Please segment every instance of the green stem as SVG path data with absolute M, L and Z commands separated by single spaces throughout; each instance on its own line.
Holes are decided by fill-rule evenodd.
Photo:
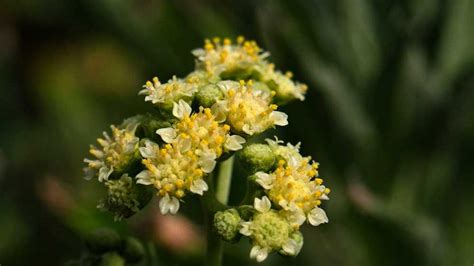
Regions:
M 223 204 L 227 204 L 231 185 L 233 166 L 234 160 L 234 156 L 232 156 L 225 161 L 221 163 L 218 176 L 216 188 L 216 196 L 217 200 Z
M 218 200 L 222 204 L 227 204 L 229 195 L 231 182 L 233 165 L 234 160 L 231 156 L 229 159 L 221 163 L 219 170 L 218 176 L 217 176 L 215 193 L 212 193 L 212 178 L 210 181 L 210 189 L 207 194 L 209 194 L 203 200 L 203 206 L 205 214 L 205 220 L 207 236 L 206 258 L 205 265 L 210 266 L 222 266 L 223 250 L 222 242 L 213 230 L 213 220 L 216 209 L 209 205 L 212 205 L 213 199 L 209 199 L 208 197 L 213 197 Z

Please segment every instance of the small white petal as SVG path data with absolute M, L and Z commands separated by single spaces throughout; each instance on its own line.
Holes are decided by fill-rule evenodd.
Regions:
M 295 256 L 295 255 L 299 254 L 300 251 L 303 245 L 303 242 L 299 243 L 293 239 L 288 239 L 286 243 L 282 246 L 283 252 L 284 250 L 285 255 Z
M 170 127 L 168 128 L 162 128 L 157 130 L 156 133 L 167 143 L 171 143 L 175 139 L 177 134 L 175 129 L 174 129 Z
M 328 218 L 324 210 L 318 207 L 315 207 L 308 215 L 308 220 L 311 225 L 316 226 L 317 226 L 323 223 L 328 223 Z
M 290 223 L 295 226 L 300 226 L 306 221 L 306 217 L 303 211 L 299 209 L 292 211 L 287 211 L 286 210 L 285 215 Z
M 243 222 L 239 225 L 241 225 L 241 227 L 239 231 L 242 235 L 249 236 L 252 234 L 250 228 L 251 222 Z
M 329 200 L 329 198 L 326 194 L 322 194 L 320 197 L 321 200 Z
M 224 146 L 227 150 L 234 151 L 235 151 L 239 150 L 243 148 L 242 144 L 246 142 L 245 138 L 242 137 L 238 135 L 231 135 L 233 136 L 228 136 L 226 139 Z
M 288 201 L 284 199 L 281 199 L 278 203 L 283 209 L 288 210 L 290 209 Z
M 202 168 L 203 172 L 208 173 L 212 172 L 214 170 L 216 163 L 215 158 L 216 160 L 216 156 L 215 153 L 208 151 L 209 152 L 204 152 L 200 154 L 199 163 L 198 161 L 199 164 Z
M 173 110 L 172 112 L 174 116 L 180 119 L 182 119 L 190 115 L 192 110 L 188 103 L 187 103 L 183 100 L 179 100 L 179 102 L 173 104 Z
M 296 241 L 292 239 L 288 239 L 287 241 L 282 247 L 283 250 L 286 255 L 290 255 L 291 256 L 296 255 L 296 249 L 297 245 Z
M 169 212 L 172 214 L 176 214 L 179 209 L 180 205 L 179 201 L 176 197 L 172 197 L 169 205 Z
M 169 197 L 167 193 L 165 196 L 160 199 L 159 204 L 160 212 L 163 214 L 167 214 L 169 210 L 170 197 Z
M 274 176 L 263 172 L 258 172 L 254 174 L 257 176 L 256 181 L 259 184 L 265 189 L 271 189 L 273 186 L 273 182 L 275 178 Z
M 258 211 L 263 213 L 269 211 L 271 207 L 271 203 L 267 196 L 263 196 L 261 199 L 255 198 L 254 203 L 254 208 Z
M 137 173 L 136 179 L 137 177 L 137 182 L 138 184 L 149 185 L 153 184 L 153 179 L 152 174 L 151 172 L 147 170 L 143 170 L 143 171 L 138 174 Z
M 108 180 L 108 178 L 111 174 L 113 172 L 113 168 L 112 167 L 108 168 L 104 166 L 105 167 L 100 168 L 98 178 L 99 182 L 101 182 L 107 180 Z
M 208 186 L 206 182 L 204 180 L 200 179 L 198 179 L 193 182 L 190 188 L 190 191 L 196 194 L 203 195 L 204 191 L 206 191 L 208 190 Z
M 266 248 L 261 248 L 261 247 L 256 245 L 256 246 L 253 247 L 250 252 L 250 258 L 254 259 L 258 262 L 262 262 L 263 261 L 267 258 L 268 254 L 268 249 Z
M 274 124 L 280 126 L 284 126 L 288 125 L 288 115 L 282 112 L 277 111 L 273 111 L 271 114 L 272 119 L 273 117 L 274 123 Z
M 243 124 L 242 131 L 243 131 L 247 134 L 249 135 L 253 135 L 255 133 L 253 129 L 249 126 L 251 125 L 246 124 L 244 126 Z

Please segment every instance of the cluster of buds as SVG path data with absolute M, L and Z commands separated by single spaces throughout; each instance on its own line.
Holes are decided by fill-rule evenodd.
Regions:
M 266 144 L 248 144 L 250 138 L 277 126 L 286 126 L 288 122 L 287 114 L 277 110 L 279 106 L 294 100 L 304 100 L 306 85 L 293 81 L 290 71 L 284 74 L 267 61 L 268 53 L 263 51 L 255 42 L 239 37 L 234 41 L 227 39 L 205 40 L 204 47 L 192 51 L 196 61 L 195 70 L 183 78 L 174 77 L 164 84 L 156 77 L 146 82 L 139 94 L 145 96 L 145 102 L 149 102 L 158 110 L 154 113 L 141 115 L 127 119 L 119 126 L 112 126 L 112 136 L 104 132 L 104 137 L 97 140 L 100 147 L 91 146 L 90 152 L 94 158 L 85 160 L 87 166 L 84 170 L 88 179 L 95 177 L 108 191 L 107 197 L 99 204 L 99 208 L 112 212 L 116 219 L 128 218 L 148 203 L 154 193 L 159 199 L 159 208 L 162 214 L 176 214 L 188 193 L 206 195 L 212 185 L 209 178 L 219 163 L 238 152 L 241 164 L 249 171 L 249 180 L 254 183 L 253 191 L 246 194 L 253 195 L 253 205 L 244 205 L 215 213 L 214 228 L 223 240 L 232 241 L 243 235 L 249 237 L 254 245 L 249 256 L 259 261 L 264 260 L 270 252 L 276 251 L 284 255 L 295 256 L 300 250 L 304 240 L 298 228 L 306 221 L 314 226 L 327 222 L 326 214 L 319 206 L 329 192 L 318 177 L 318 164 L 299 154 L 299 145 L 282 145 L 280 140 L 267 140 Z

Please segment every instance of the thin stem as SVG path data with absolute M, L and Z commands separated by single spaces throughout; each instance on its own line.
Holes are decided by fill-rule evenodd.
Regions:
M 234 160 L 234 156 L 232 156 L 225 161 L 221 163 L 218 176 L 216 188 L 216 196 L 217 200 L 223 204 L 227 204 L 231 185 L 233 166 Z
M 216 182 L 216 188 L 214 192 L 212 189 L 212 178 L 210 181 L 210 189 L 203 199 L 203 206 L 205 215 L 205 219 L 207 238 L 207 245 L 205 266 L 222 266 L 223 250 L 222 242 L 213 230 L 213 220 L 216 210 L 215 206 L 210 206 L 217 204 L 212 204 L 215 199 L 222 204 L 227 204 L 230 190 L 232 174 L 233 164 L 234 161 L 233 156 L 221 163 Z

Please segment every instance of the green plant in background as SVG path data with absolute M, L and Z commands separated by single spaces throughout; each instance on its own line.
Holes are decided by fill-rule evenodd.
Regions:
M 300 154 L 298 145 L 284 145 L 282 141 L 267 139 L 265 144 L 246 144 L 272 127 L 288 125 L 287 114 L 275 110 L 281 105 L 296 99 L 303 100 L 306 86 L 293 81 L 290 73 L 283 74 L 265 59 L 269 56 L 253 41 L 247 41 L 242 37 L 238 37 L 234 45 L 230 39 L 205 40 L 204 48 L 192 51 L 196 58 L 196 69 L 183 79 L 175 77 L 163 84 L 156 78 L 146 83 L 140 93 L 157 108 L 153 114 L 140 115 L 127 119 L 119 126 L 111 126 L 112 136 L 104 132 L 104 137 L 97 140 L 99 147 L 91 146 L 90 152 L 94 159 L 85 159 L 85 171 L 87 180 L 94 177 L 108 189 L 108 195 L 98 206 L 113 213 L 116 220 L 129 217 L 136 213 L 150 201 L 152 192 L 159 197 L 159 209 L 162 214 L 176 214 L 189 192 L 201 196 L 203 214 L 207 220 L 207 265 L 220 265 L 222 260 L 222 247 L 217 235 L 223 240 L 233 242 L 243 235 L 249 238 L 253 246 L 249 256 L 261 263 L 269 254 L 275 252 L 288 256 L 297 256 L 303 245 L 303 236 L 299 229 L 304 222 L 317 226 L 328 221 L 325 211 L 319 207 L 323 200 L 328 200 L 329 189 L 322 185 L 323 180 L 318 177 L 318 163 Z M 235 151 L 240 151 L 239 158 L 248 175 L 247 181 L 238 182 L 243 185 L 248 181 L 247 190 L 238 206 L 227 206 L 229 195 Z M 108 253 L 101 260 L 119 260 L 120 254 Z

